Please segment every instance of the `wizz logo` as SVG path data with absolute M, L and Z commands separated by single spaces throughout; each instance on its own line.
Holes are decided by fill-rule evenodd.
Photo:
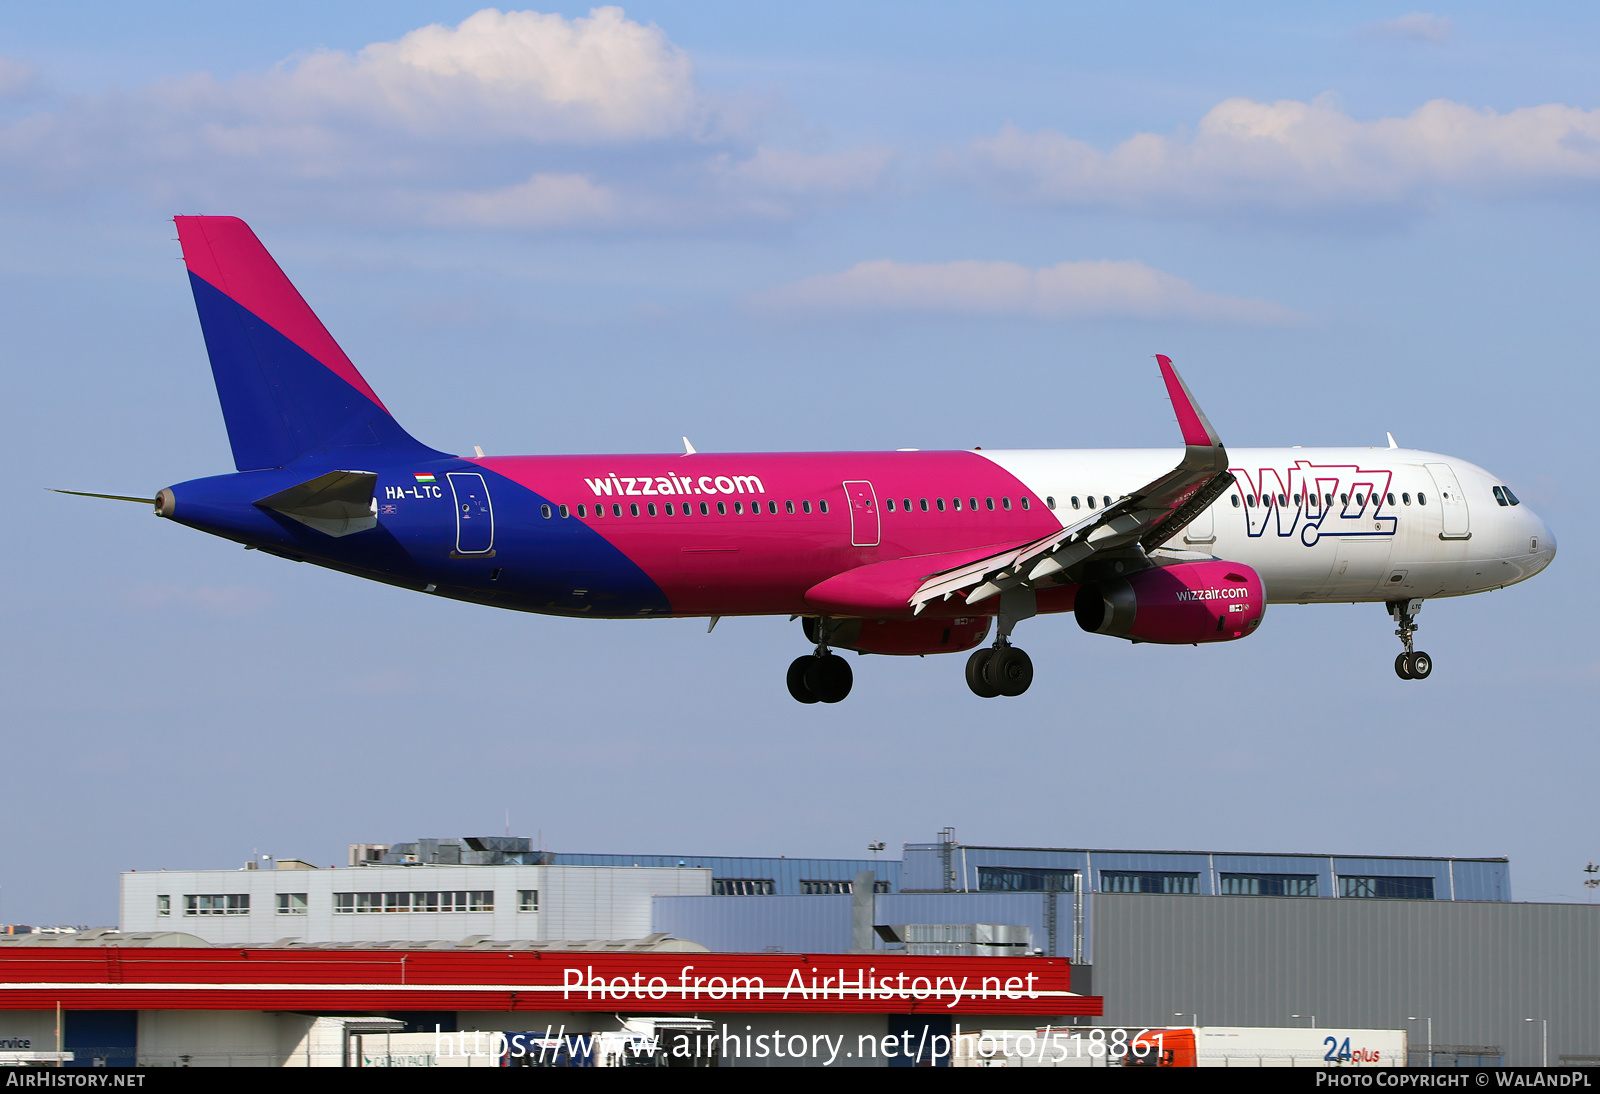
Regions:
M 1272 532 L 1282 539 L 1298 534 L 1303 544 L 1311 547 L 1323 536 L 1394 536 L 1399 519 L 1389 514 L 1392 471 L 1379 469 L 1370 470 L 1351 465 L 1314 465 L 1307 461 L 1299 461 L 1285 472 L 1265 467 L 1254 473 L 1237 467 L 1230 469 L 1243 496 L 1239 498 L 1247 524 L 1248 535 L 1255 539 Z

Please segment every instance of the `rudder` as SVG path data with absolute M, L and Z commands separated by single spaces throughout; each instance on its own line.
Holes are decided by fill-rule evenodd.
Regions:
M 235 217 L 179 216 L 175 220 L 237 469 L 243 471 L 284 466 L 310 454 L 346 448 L 425 458 L 445 455 L 419 443 L 400 427 L 249 227 Z

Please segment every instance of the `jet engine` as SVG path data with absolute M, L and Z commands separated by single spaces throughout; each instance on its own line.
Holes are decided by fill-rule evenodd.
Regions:
M 1260 624 L 1265 608 L 1264 588 L 1258 573 L 1248 566 L 1228 561 L 1182 562 L 1137 572 L 1130 575 L 1086 583 L 1079 587 L 1074 604 L 1075 615 L 1083 630 L 1138 641 L 1166 644 L 1190 644 L 1233 640 L 1251 633 Z

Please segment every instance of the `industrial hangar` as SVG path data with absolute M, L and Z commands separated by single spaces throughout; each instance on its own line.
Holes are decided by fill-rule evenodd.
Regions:
M 100 1063 L 359 1063 L 362 1037 L 489 1030 L 533 1038 L 581 1033 L 623 1038 L 641 1021 L 699 1038 L 698 1063 L 910 1066 L 948 1062 L 951 1038 L 983 1029 L 1052 1029 L 1099 1037 L 1092 1028 L 1304 1026 L 1406 1032 L 1410 1064 L 1600 1062 L 1600 908 L 1513 902 L 1507 859 L 1189 852 L 964 845 L 947 828 L 935 842 L 905 845 L 900 861 L 560 853 L 507 836 L 351 845 L 348 863 L 335 869 L 282 858 L 231 870 L 131 872 L 121 875 L 119 931 L 0 938 L 0 1043 L 56 1049 L 55 1030 L 74 1067 Z M 725 1040 L 705 1051 L 716 1035 L 867 1038 L 872 1054 L 764 1058 Z M 605 981 L 599 997 L 576 1003 L 574 978 Z M 743 996 L 711 997 L 711 980 L 745 985 Z

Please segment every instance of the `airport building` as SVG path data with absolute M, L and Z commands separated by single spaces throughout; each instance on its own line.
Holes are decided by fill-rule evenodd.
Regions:
M 578 1031 L 627 1038 L 630 1022 L 718 1025 L 883 1038 L 915 1031 L 922 1042 L 983 1028 L 1115 1028 L 1296 1026 L 1404 1031 L 1412 1062 L 1600 1063 L 1600 907 L 1514 903 L 1506 859 L 977 846 L 959 843 L 948 829 L 934 842 L 906 845 L 899 861 L 567 853 L 534 848 L 525 838 L 479 837 L 351 846 L 347 866 L 320 869 L 289 859 L 232 870 L 131 872 L 122 876 L 120 933 L 0 941 L 0 1042 L 12 1025 L 43 1020 L 25 1005 L 41 952 L 73 953 L 85 986 L 68 1013 L 66 1029 L 101 1030 L 120 1013 L 116 1043 L 152 1062 L 177 1060 L 184 1038 L 229 1042 L 228 1059 L 324 1062 L 336 1041 L 341 1061 L 373 1031 Z M 855 978 L 901 969 L 902 986 L 942 961 L 974 983 L 993 981 L 994 996 L 940 1001 L 866 991 Z M 608 998 L 575 1007 L 555 969 L 595 969 L 603 960 L 636 986 L 657 969 L 677 994 Z M 311 999 L 307 984 L 282 982 L 285 968 L 321 976 L 288 961 L 365 962 L 343 997 Z M 787 996 L 715 1002 L 687 982 L 713 968 L 725 979 L 788 984 Z M 827 966 L 852 990 L 807 999 L 793 992 L 795 970 Z M 154 955 L 188 951 L 188 987 L 147 982 L 165 974 Z M 193 987 L 197 967 L 234 985 L 229 1005 Z M 1001 983 L 1050 986 L 1026 999 Z M 395 982 L 429 967 L 436 982 Z M 777 1063 L 721 1054 L 723 1065 Z M 323 1016 L 302 1030 L 305 1009 Z M 881 1056 L 855 1063 L 906 1063 Z M 341 1013 L 355 1026 L 327 1025 Z

